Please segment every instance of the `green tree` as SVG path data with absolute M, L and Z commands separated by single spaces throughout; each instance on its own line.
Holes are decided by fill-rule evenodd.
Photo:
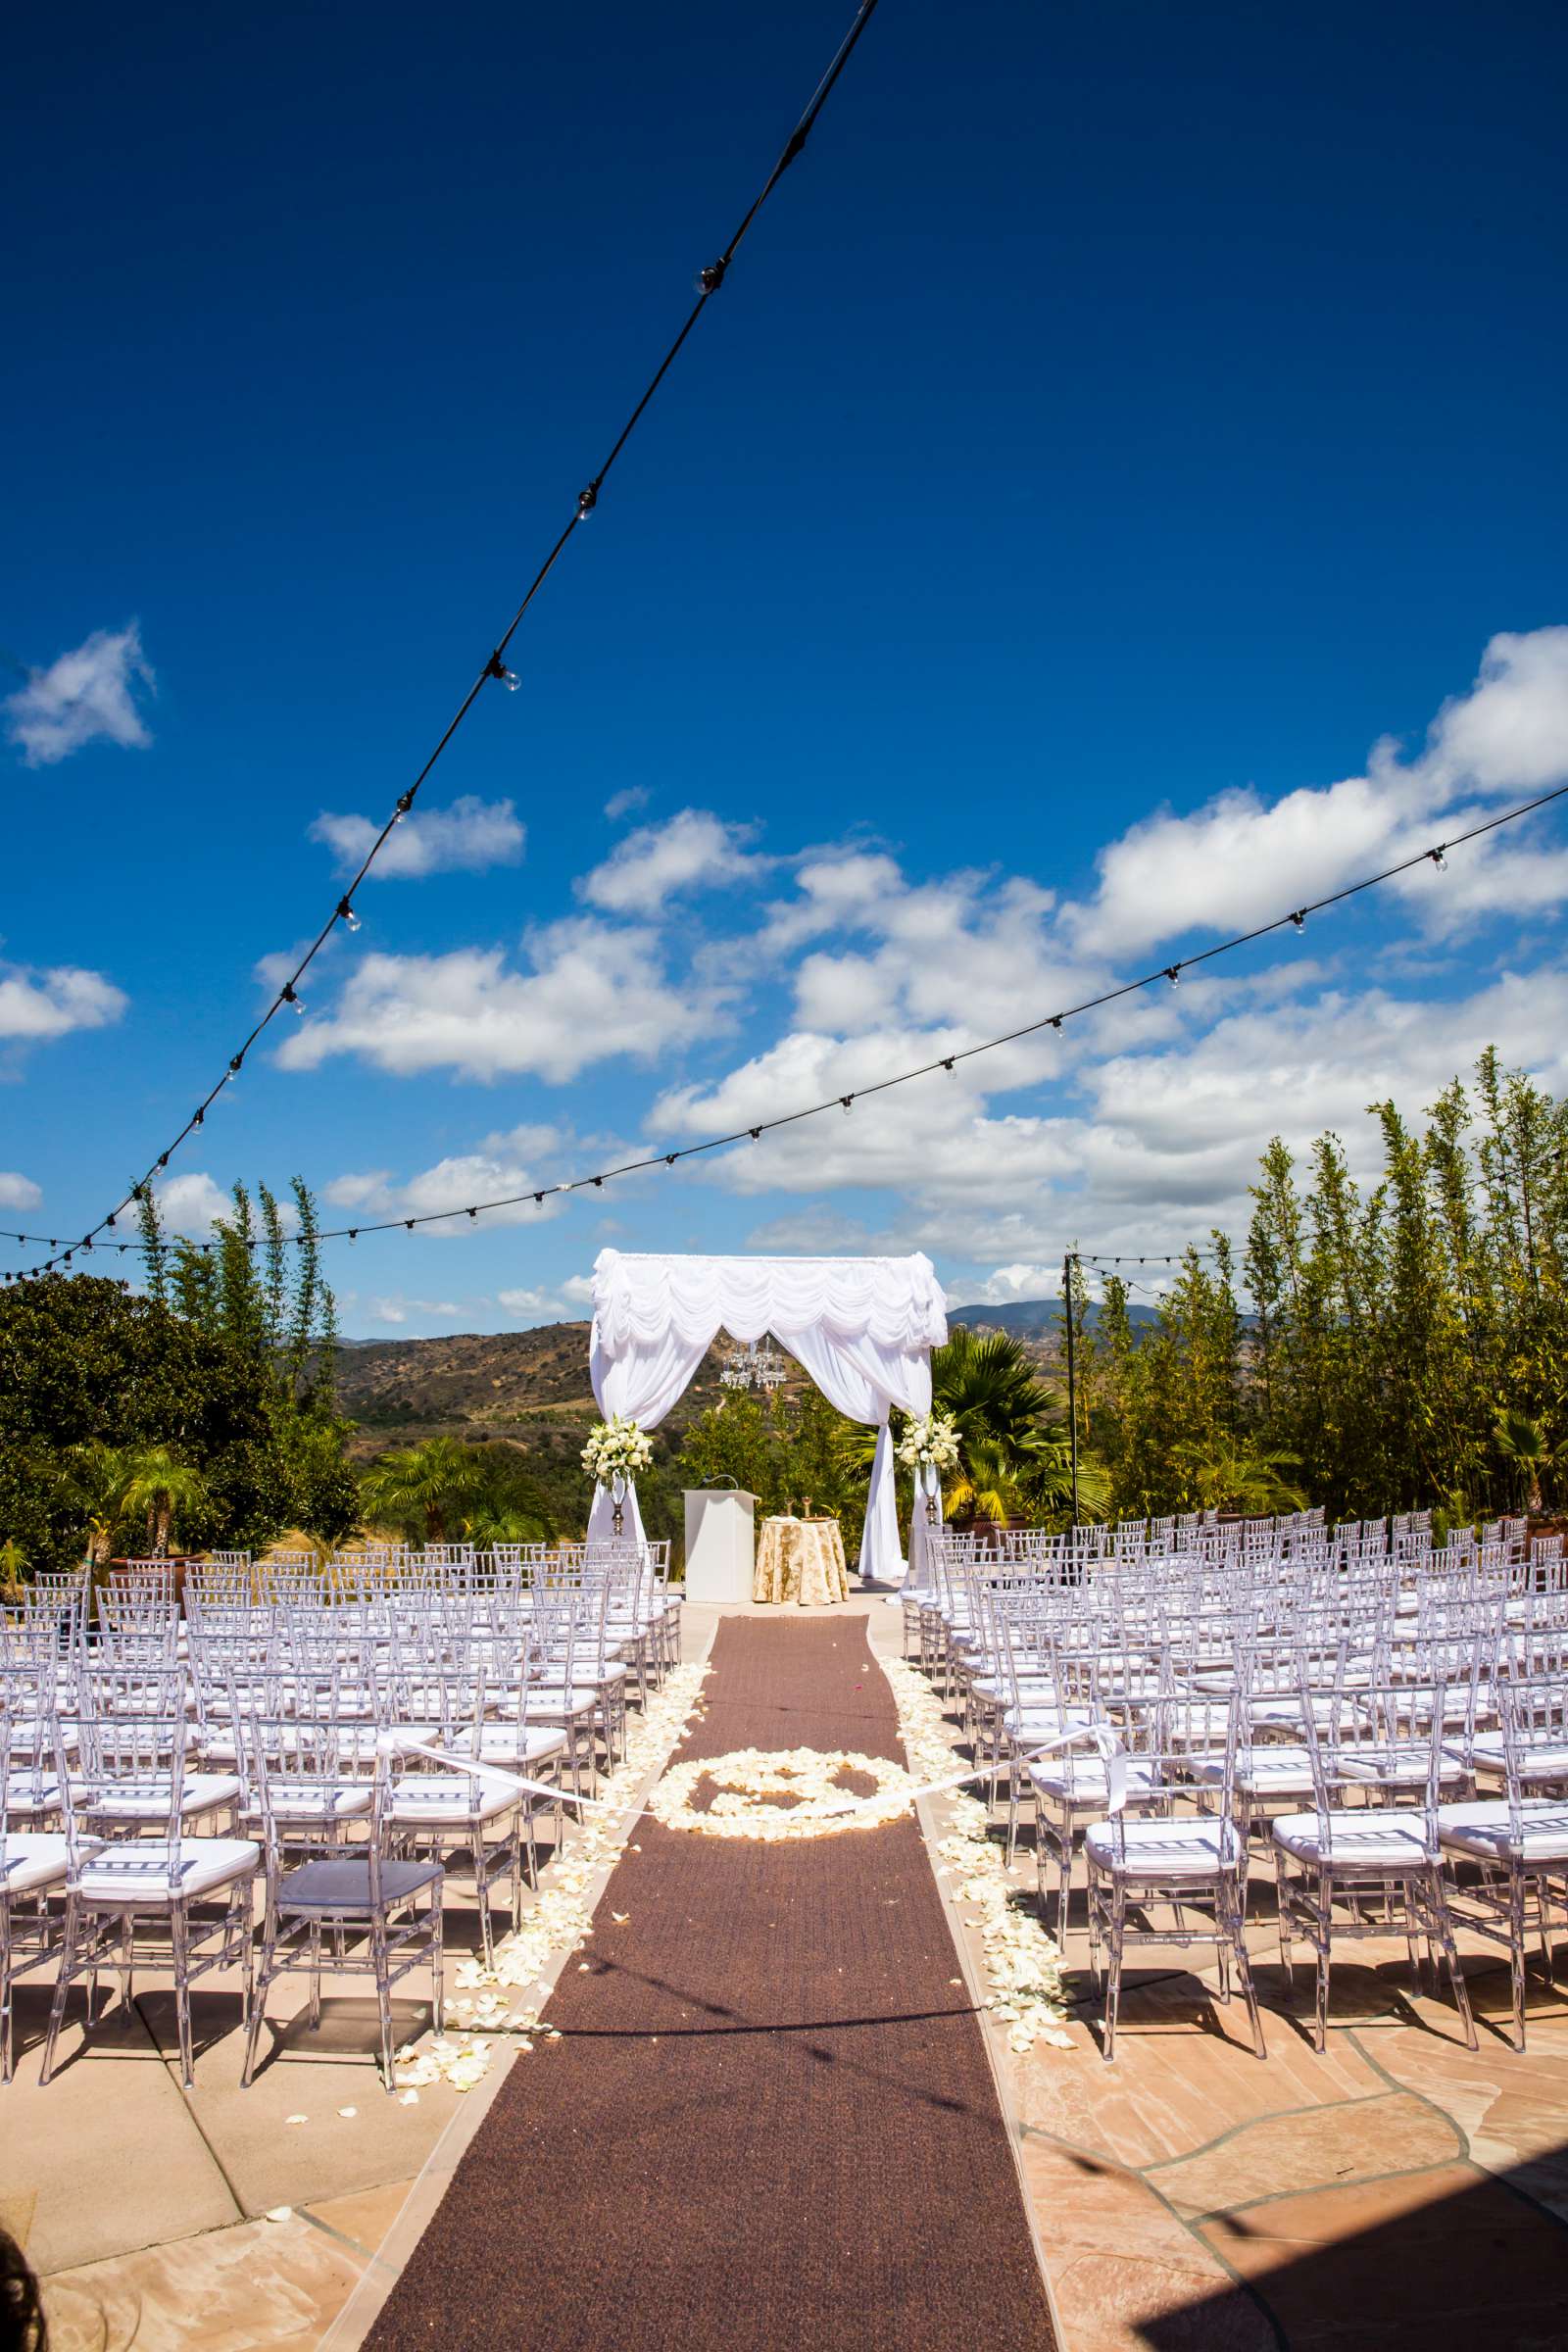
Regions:
M 201 1473 L 194 1465 L 177 1457 L 166 1445 L 134 1448 L 124 1459 L 122 1484 L 117 1499 L 118 1512 L 129 1516 L 144 1514 L 149 1555 L 161 1558 L 168 1554 L 172 1530 L 179 1513 L 194 1518 L 208 1499 L 208 1489 Z
M 415 1544 L 459 1541 L 465 1513 L 476 1508 L 484 1498 L 487 1480 L 484 1449 L 448 1437 L 436 1437 L 411 1447 L 391 1450 L 372 1461 L 360 1475 L 359 1497 L 362 1514 L 370 1525 L 394 1529 Z
M 209 1244 L 164 1237 L 154 1197 L 144 1193 L 138 1203 L 149 1289 L 199 1330 L 226 1339 L 254 1361 L 266 1379 L 278 1473 L 289 1489 L 279 1524 L 297 1526 L 331 1544 L 355 1524 L 357 1484 L 343 1453 L 349 1427 L 335 1412 L 333 1395 L 336 1330 L 335 1301 L 321 1272 L 317 1211 L 310 1190 L 298 1176 L 292 1180 L 294 1234 L 290 1240 L 282 1206 L 267 1186 L 258 1185 L 254 1202 L 244 1183 L 233 1186 L 231 1214 L 216 1220 Z
M 1515 1499 L 1521 1500 L 1527 1513 L 1539 1514 L 1543 1507 L 1543 1480 L 1552 1461 L 1540 1422 L 1516 1408 L 1509 1408 L 1500 1415 L 1494 1433 L 1497 1451 L 1518 1477 Z
M 21 1544 L 31 1571 L 65 1568 L 80 1564 L 113 1488 L 104 1455 L 162 1446 L 202 1475 L 206 1499 L 181 1508 L 180 1536 L 194 1549 L 217 1542 L 256 1549 L 288 1521 L 290 1494 L 273 1439 L 269 1369 L 220 1334 L 202 1331 L 149 1297 L 133 1297 L 117 1281 L 83 1274 L 46 1276 L 0 1291 L 0 1534 Z

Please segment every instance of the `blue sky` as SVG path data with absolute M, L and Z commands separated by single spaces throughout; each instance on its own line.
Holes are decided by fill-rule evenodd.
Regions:
M 318 968 L 279 1060 L 256 1058 L 172 1170 L 171 1215 L 199 1229 L 217 1186 L 302 1171 L 329 1202 L 399 1213 L 579 1173 L 629 1144 L 673 1145 L 964 1044 L 1296 903 L 1568 776 L 1561 300 L 1563 19 L 1548 8 L 1018 8 L 964 18 L 931 0 L 885 0 L 837 95 L 513 651 L 522 690 L 488 695 L 422 796 L 395 875 L 365 886 L 362 929 Z M 339 887 L 336 852 L 412 778 L 848 23 L 846 0 L 738 11 L 696 0 L 657 14 L 617 4 L 591 11 L 80 11 L 14 35 L 4 648 L 6 868 L 0 891 L 0 1223 L 79 1232 L 179 1126 L 255 1014 L 270 958 L 314 931 Z M 461 1234 L 340 1245 L 332 1263 L 351 1333 L 497 1328 L 575 1311 L 597 1248 L 928 1249 L 954 1296 L 1035 1295 L 1068 1244 L 1156 1249 L 1245 1218 L 1249 1169 L 1268 1136 L 1335 1125 L 1364 1154 L 1362 1104 L 1393 1088 L 1415 1108 L 1485 1041 L 1564 1086 L 1563 819 L 1531 828 L 1154 1001 L 722 1160 Z

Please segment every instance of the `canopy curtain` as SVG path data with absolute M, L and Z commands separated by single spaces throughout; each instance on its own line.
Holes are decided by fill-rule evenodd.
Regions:
M 887 1416 L 894 1405 L 913 1415 L 930 1411 L 930 1350 L 947 1340 L 945 1300 L 930 1261 L 920 1252 L 906 1258 L 776 1259 L 640 1255 L 606 1250 L 596 1261 L 590 1371 L 602 1414 L 620 1413 L 650 1430 L 663 1419 L 685 1389 L 720 1328 L 747 1344 L 771 1331 L 843 1414 L 878 1429 L 858 1568 L 863 1578 L 894 1583 L 905 1573 L 898 1530 L 894 1460 Z M 612 1533 L 613 1505 L 608 1490 L 597 1487 L 587 1532 L 597 1540 Z M 624 1533 L 642 1539 L 642 1524 L 634 1489 L 626 1495 Z

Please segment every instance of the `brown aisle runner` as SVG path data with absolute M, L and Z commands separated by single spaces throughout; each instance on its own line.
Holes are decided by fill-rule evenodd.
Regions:
M 586 1975 L 571 1963 L 546 2012 L 566 2039 L 519 2059 L 498 2094 L 367 2342 L 376 2352 L 431 2347 L 615 2347 L 615 2352 L 775 2352 L 799 2344 L 823 2352 L 1051 2351 L 1054 2335 L 990 2069 L 918 1828 L 908 1816 L 888 1827 L 780 1843 L 703 1837 L 643 1820 L 599 1904 Z M 858 1616 L 725 1622 L 719 1628 L 701 1719 L 678 1751 L 686 1757 L 808 1746 L 899 1758 L 895 1706 Z

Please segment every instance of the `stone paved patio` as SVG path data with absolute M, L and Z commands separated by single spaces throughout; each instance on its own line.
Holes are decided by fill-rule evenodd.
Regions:
M 988 2034 L 1065 2352 L 1276 2352 L 1280 2346 L 1355 2351 L 1545 2352 L 1568 2338 L 1568 2000 L 1533 1978 L 1528 2056 L 1506 2047 L 1507 1978 L 1491 1950 L 1466 1948 L 1482 2049 L 1467 2053 L 1451 2006 L 1412 1985 L 1402 1944 L 1361 1946 L 1336 1975 L 1329 2052 L 1317 2058 L 1288 1999 L 1268 1919 L 1252 1930 L 1270 2056 L 1252 2057 L 1242 2014 L 1216 2002 L 1212 1981 L 1149 1967 L 1131 1980 L 1115 2066 L 1104 2065 L 1086 2010 L 1071 2024 L 1072 2049 L 1015 2059 L 1000 2027 Z M 23 2065 L 0 2100 L 0 2216 L 45 2274 L 58 2352 L 244 2352 L 356 2345 L 498 2078 L 466 2097 L 436 2083 L 408 2108 L 384 2096 L 370 2062 L 372 2012 L 361 1999 L 329 2001 L 320 2037 L 293 2032 L 250 2093 L 239 2092 L 235 1996 L 220 1984 L 199 2001 L 197 2088 L 186 2096 L 171 2064 L 168 1984 L 151 1975 L 128 2023 L 117 2023 L 40 2092 L 36 2080 L 40 1994 L 22 1990 Z M 899 1611 L 860 1599 L 878 1650 L 898 1648 Z M 949 1902 L 960 1963 L 979 1997 L 978 1947 Z M 693 1652 L 711 1635 L 711 1613 L 689 1612 Z M 1082 1989 L 1083 1935 L 1068 1937 L 1069 1974 Z M 1023 1854 L 1016 1880 L 1032 1885 L 1033 1857 Z

